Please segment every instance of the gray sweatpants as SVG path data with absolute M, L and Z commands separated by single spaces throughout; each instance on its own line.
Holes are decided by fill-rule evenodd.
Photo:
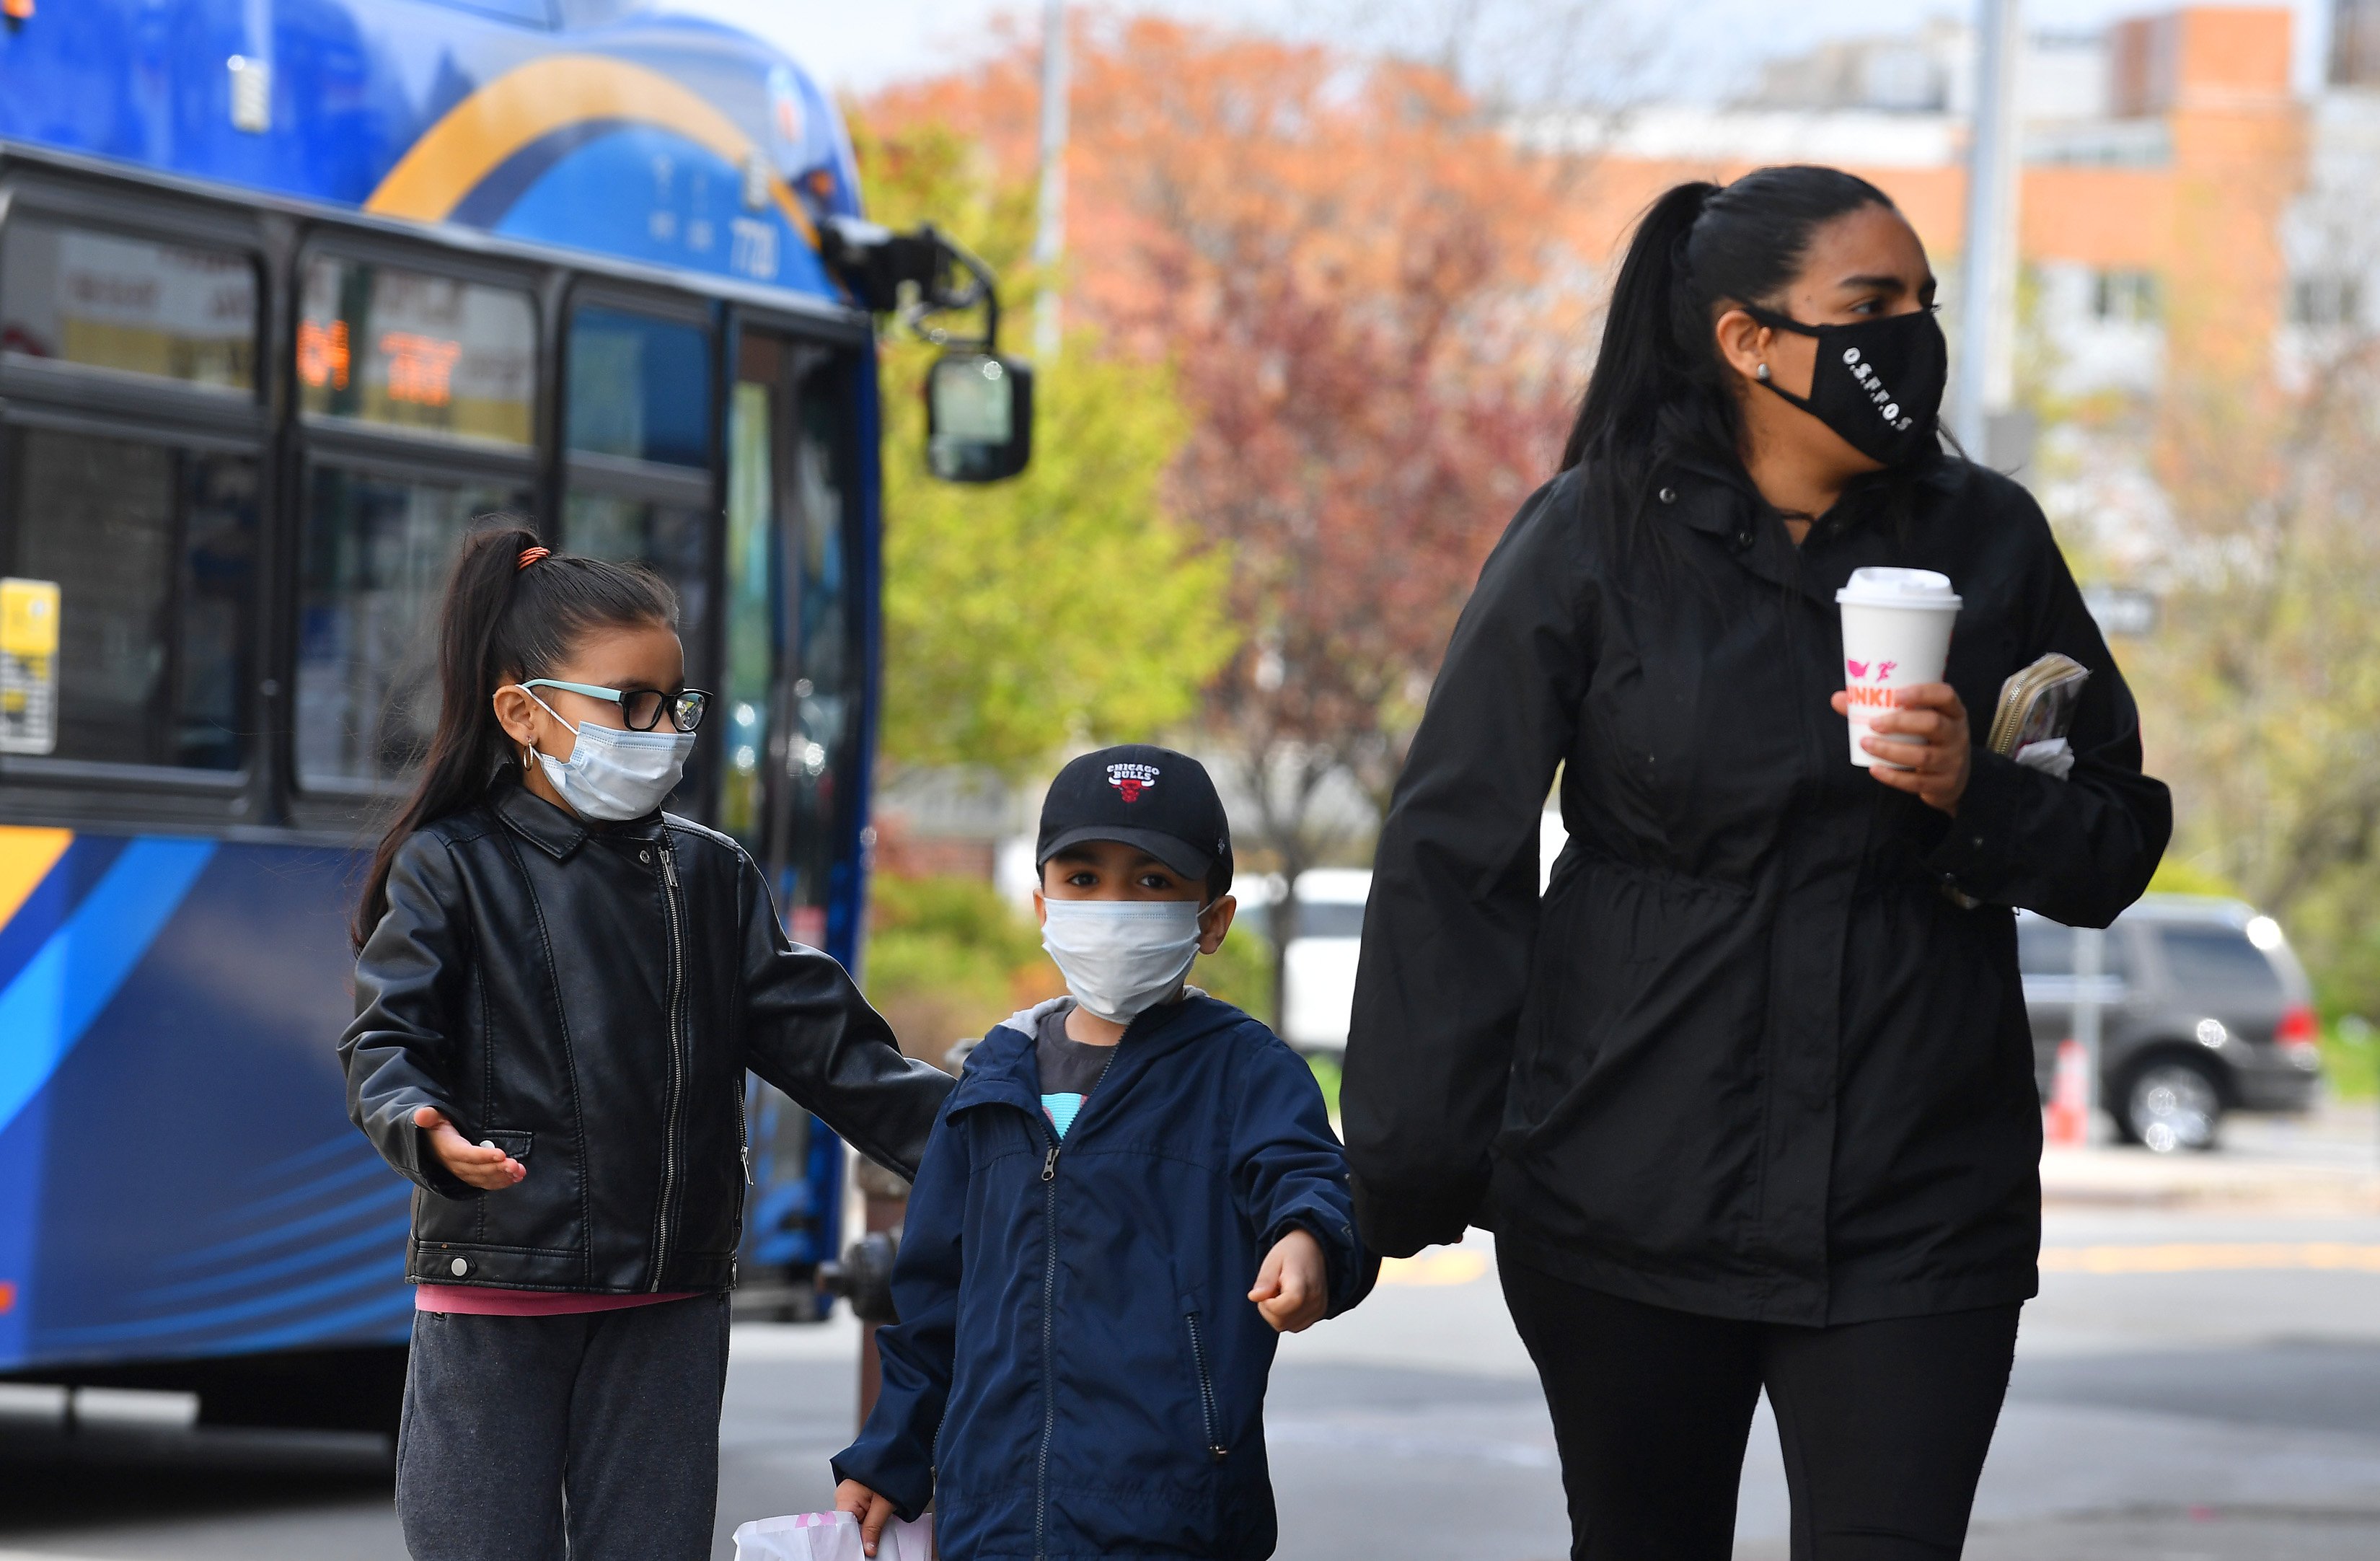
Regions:
M 716 1499 L 719 1425 L 728 1352 L 727 1298 L 702 1296 L 619 1311 L 541 1318 L 416 1312 L 398 1446 L 395 1504 L 409 1554 L 418 1561 L 701 1561 L 710 1555 Z

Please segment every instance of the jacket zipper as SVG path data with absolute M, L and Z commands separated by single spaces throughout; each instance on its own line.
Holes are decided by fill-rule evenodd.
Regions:
M 742 1079 L 739 1073 L 735 1114 L 738 1128 L 739 1155 L 742 1165 L 745 1183 L 747 1187 L 756 1186 L 752 1166 L 752 1158 L 747 1116 L 749 1103 L 742 1087 Z
M 1201 1398 L 1201 1409 L 1208 1449 L 1213 1461 L 1220 1463 L 1228 1457 L 1228 1449 L 1223 1444 L 1219 1431 L 1220 1413 L 1209 1364 L 1200 1326 L 1199 1314 L 1194 1311 L 1184 1314 Z
M 668 1036 L 670 1068 L 659 1228 L 650 1289 L 658 1293 L 662 1287 L 670 1244 L 670 1222 L 676 1180 L 683 1073 L 680 1042 L 680 1016 L 683 956 L 678 905 L 679 880 L 674 866 L 674 851 L 665 825 L 662 833 L 661 851 L 665 887 L 665 919 L 669 933 Z
M 1042 1330 L 1042 1363 L 1044 1407 L 1044 1424 L 1038 1461 L 1036 1506 L 1036 1561 L 1045 1561 L 1048 1554 L 1046 1530 L 1048 1475 L 1050 1453 L 1054 1433 L 1054 1293 L 1057 1272 L 1056 1192 L 1055 1177 L 1062 1143 L 1052 1137 L 1040 1175 L 1045 1187 L 1045 1274 Z

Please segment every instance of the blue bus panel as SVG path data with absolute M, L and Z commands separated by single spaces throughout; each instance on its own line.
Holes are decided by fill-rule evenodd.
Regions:
M 782 822 L 770 860 L 792 933 L 852 965 L 857 953 L 876 683 L 880 423 L 872 356 L 737 321 L 747 305 L 849 321 L 849 299 L 819 259 L 818 223 L 859 210 L 850 143 L 825 96 L 794 64 L 753 38 L 698 18 L 635 15 L 600 0 L 45 0 L 0 32 L 0 176 L 61 152 L 201 197 L 259 194 L 306 211 L 385 220 L 468 256 L 474 231 L 654 272 L 704 303 L 699 328 L 574 303 L 568 370 L 619 405 L 544 382 L 517 402 L 455 396 L 447 431 L 562 472 L 544 525 L 565 545 L 694 515 L 717 572 L 679 584 L 715 594 L 726 718 L 700 758 L 710 821 L 756 841 L 764 813 Z M 360 826 L 287 834 L 268 811 L 229 833 L 175 801 L 173 774 L 275 775 L 253 794 L 320 798 L 388 776 L 295 730 L 242 734 L 229 692 L 220 719 L 196 708 L 106 761 L 166 775 L 156 795 L 44 811 L 65 783 L 0 765 L 0 1374 L 399 1346 L 411 1322 L 402 1256 L 410 1192 L 346 1120 L 334 1043 L 352 1013 L 346 916 L 361 873 Z M 339 398 L 348 372 L 379 387 L 451 366 L 369 364 L 338 310 L 309 311 L 306 274 L 276 279 L 203 236 L 90 227 L 0 197 L 19 256 L 68 245 L 89 271 L 214 277 L 241 317 L 290 319 L 294 340 L 271 330 L 95 335 L 65 350 L 38 321 L 0 339 L 0 368 L 46 358 L 43 373 L 171 374 L 185 390 L 293 412 L 263 432 L 192 445 L 176 481 L 239 525 L 238 557 L 262 534 L 292 555 L 340 481 L 405 492 L 390 460 L 435 471 L 435 450 L 356 468 L 307 421 L 396 426 L 420 409 Z M 771 1091 L 756 1090 L 745 1275 L 787 1277 L 791 1308 L 839 1239 L 843 1146 Z M 273 671 L 304 690 L 326 630 L 308 577 L 273 610 L 295 614 L 283 662 L 251 665 L 265 630 L 225 651 L 226 688 Z M 39 431 L 37 393 L 0 402 L 0 469 L 14 440 L 139 439 L 125 412 L 96 432 Z M 829 750 L 774 803 L 753 776 L 780 756 Z M 643 365 L 635 400 L 686 416 L 628 416 L 622 380 L 598 384 L 604 353 Z M 795 489 L 825 494 L 848 522 L 821 528 L 777 506 Z M 0 317 L 33 319 L 39 300 L 0 274 Z M 711 372 L 712 403 L 666 389 Z M 0 543 L 14 497 L 0 482 Z
M 695 18 L 631 16 L 588 28 L 557 28 L 546 5 L 468 6 L 407 0 L 55 0 L 0 35 L 0 138 L 408 221 L 454 225 L 842 301 L 817 252 L 816 219 L 859 210 L 850 145 L 831 104 L 798 67 L 752 37 Z

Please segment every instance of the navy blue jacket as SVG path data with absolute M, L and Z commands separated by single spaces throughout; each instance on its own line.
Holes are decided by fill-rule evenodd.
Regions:
M 901 1323 L 878 1332 L 884 1387 L 858 1441 L 833 1460 L 837 1477 L 860 1481 L 913 1517 L 935 1497 L 939 1553 L 948 1559 L 1269 1555 L 1277 1538 L 1261 1409 L 1277 1335 L 1246 1297 L 1265 1252 L 1293 1226 L 1310 1230 L 1327 1253 L 1333 1315 L 1361 1299 L 1374 1269 L 1355 1238 L 1343 1156 L 1308 1066 L 1257 1019 L 1196 994 L 1138 1018 L 1062 1142 L 1038 1102 L 1033 1011 L 993 1028 L 972 1054 L 931 1134 L 912 1194 L 892 1281 Z

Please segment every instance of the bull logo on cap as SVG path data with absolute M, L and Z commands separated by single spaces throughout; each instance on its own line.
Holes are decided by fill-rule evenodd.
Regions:
M 1156 784 L 1160 773 L 1156 766 L 1137 763 L 1111 763 L 1107 768 L 1110 784 L 1120 792 L 1123 800 L 1128 803 L 1136 801 L 1145 790 Z

